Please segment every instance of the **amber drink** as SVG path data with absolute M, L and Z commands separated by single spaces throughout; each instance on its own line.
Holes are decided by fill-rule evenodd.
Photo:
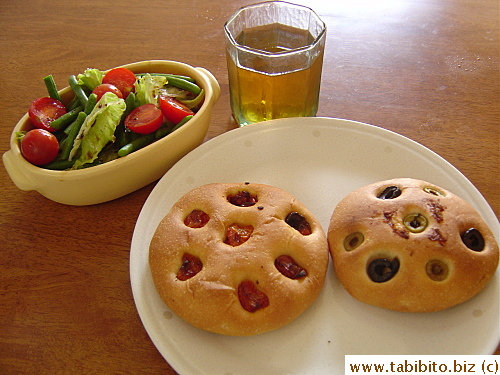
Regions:
M 225 32 L 227 43 L 227 59 L 231 106 L 234 117 L 240 126 L 277 118 L 315 116 L 318 108 L 318 104 L 326 29 L 324 24 L 310 8 L 279 1 L 262 3 L 242 8 L 229 19 L 225 26 Z

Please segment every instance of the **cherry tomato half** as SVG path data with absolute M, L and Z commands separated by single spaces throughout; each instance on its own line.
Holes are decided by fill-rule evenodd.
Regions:
M 160 96 L 160 107 L 163 114 L 167 120 L 172 122 L 175 124 L 179 123 L 185 116 L 190 115 L 194 115 L 194 112 L 182 103 L 172 97 L 164 96 Z
M 99 101 L 103 95 L 107 92 L 109 92 L 113 93 L 119 97 L 119 98 L 123 98 L 123 95 L 121 91 L 115 86 L 111 84 L 104 83 L 104 84 L 99 85 L 91 92 L 97 95 L 97 101 Z
M 25 134 L 21 141 L 21 152 L 25 159 L 31 163 L 38 166 L 48 164 L 56 158 L 59 150 L 59 144 L 57 138 L 53 134 L 46 130 L 42 129 L 32 129 Z
M 56 119 L 65 114 L 67 111 L 63 103 L 55 99 L 48 97 L 43 97 L 33 101 L 30 106 L 28 113 L 30 119 L 33 125 L 37 128 L 46 130 L 50 132 L 55 132 L 57 129 L 52 128 L 50 125 L 51 122 Z
M 136 80 L 135 74 L 130 70 L 126 68 L 114 68 L 107 72 L 103 78 L 102 83 L 107 83 L 111 84 L 115 86 L 120 90 L 123 95 L 123 99 L 127 97 L 129 93 L 133 91 Z
M 149 134 L 157 130 L 162 125 L 163 121 L 163 115 L 161 110 L 157 108 L 154 104 L 144 104 L 134 109 L 125 119 L 125 126 L 132 131 L 136 133 L 143 134 Z

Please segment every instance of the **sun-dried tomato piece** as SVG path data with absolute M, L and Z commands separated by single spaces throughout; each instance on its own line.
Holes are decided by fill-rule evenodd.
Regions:
M 184 253 L 182 259 L 182 264 L 177 274 L 177 278 L 182 281 L 186 281 L 194 276 L 199 272 L 200 272 L 203 266 L 202 261 L 197 257 L 193 255 L 188 253 Z
M 246 191 L 241 191 L 233 195 L 228 195 L 227 199 L 231 204 L 242 207 L 247 207 L 255 205 L 258 201 L 258 200 L 257 196 L 253 195 Z
M 409 233 L 407 229 L 402 225 L 394 220 L 394 216 L 396 212 L 397 211 L 386 211 L 383 213 L 384 219 L 384 221 L 387 223 L 394 233 L 405 239 L 409 239 Z
M 282 255 L 275 259 L 275 266 L 278 270 L 280 272 L 285 276 L 291 279 L 298 279 L 307 276 L 307 271 L 296 263 L 294 259 L 290 256 L 286 255 Z
M 241 306 L 247 311 L 252 313 L 258 310 L 269 306 L 269 300 L 266 294 L 262 291 L 257 288 L 254 282 L 248 280 L 242 282 L 238 287 L 238 296 Z
M 292 212 L 285 217 L 285 222 L 298 231 L 303 235 L 309 235 L 313 232 L 312 231 L 308 222 L 305 217 L 304 217 L 300 214 L 297 212 Z
M 200 228 L 206 225 L 210 219 L 209 215 L 203 211 L 201 210 L 194 210 L 185 218 L 184 223 L 185 225 L 191 228 Z
M 431 241 L 435 241 L 439 243 L 442 246 L 444 246 L 447 240 L 447 238 L 443 235 L 439 229 L 435 228 L 431 228 L 427 236 Z
M 225 243 L 232 246 L 237 246 L 242 244 L 247 241 L 250 237 L 253 231 L 253 226 L 249 225 L 245 225 L 233 224 L 227 228 L 226 233 L 226 238 L 224 242 Z
M 438 202 L 436 202 L 432 200 L 426 200 L 426 202 L 430 212 L 437 222 L 439 223 L 443 222 L 444 218 L 444 212 L 446 209 L 446 207 L 442 205 Z

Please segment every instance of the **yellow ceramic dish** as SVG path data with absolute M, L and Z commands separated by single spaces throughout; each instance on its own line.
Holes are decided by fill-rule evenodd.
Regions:
M 220 88 L 214 76 L 204 68 L 195 67 L 179 62 L 160 60 L 153 60 L 122 65 L 136 73 L 167 73 L 190 76 L 196 80 L 197 84 L 205 90 L 204 103 L 194 117 L 183 126 L 167 136 L 144 148 L 124 157 L 96 166 L 80 170 L 58 171 L 44 169 L 27 162 L 22 155 L 15 133 L 33 128 L 26 113 L 14 128 L 10 141 L 11 149 L 3 154 L 3 162 L 10 177 L 19 189 L 27 191 L 34 190 L 51 200 L 68 205 L 90 205 L 112 200 L 130 193 L 162 177 L 169 168 L 185 155 L 202 143 L 208 130 L 212 108 L 219 98 Z M 60 91 L 63 102 L 68 102 L 73 96 L 72 90 L 67 87 Z

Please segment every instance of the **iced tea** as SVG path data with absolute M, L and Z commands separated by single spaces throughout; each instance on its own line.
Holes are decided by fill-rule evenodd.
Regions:
M 227 59 L 231 106 L 234 117 L 240 126 L 267 120 L 288 117 L 315 116 L 318 108 L 319 95 L 326 29 L 323 23 L 311 9 L 283 2 L 269 2 L 243 8 L 232 17 L 225 25 L 227 44 Z

